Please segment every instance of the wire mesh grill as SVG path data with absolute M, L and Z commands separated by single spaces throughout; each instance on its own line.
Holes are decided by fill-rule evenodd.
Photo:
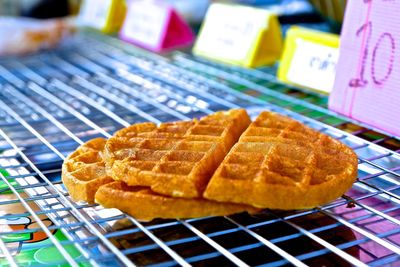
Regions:
M 278 266 L 290 264 L 298 266 L 310 265 L 327 266 L 347 265 L 366 266 L 397 265 L 400 260 L 400 155 L 396 152 L 400 147 L 397 139 L 356 124 L 326 110 L 324 97 L 308 95 L 293 88 L 284 87 L 264 71 L 251 71 L 213 64 L 182 54 L 175 54 L 169 59 L 151 54 L 124 44 L 114 39 L 94 34 L 86 33 L 53 52 L 26 57 L 18 61 L 7 59 L 0 61 L 0 265 L 42 265 L 40 254 L 54 255 L 51 264 L 78 266 L 113 266 L 136 265 L 171 266 L 247 265 Z M 312 210 L 287 212 L 266 210 L 256 215 L 239 214 L 225 217 L 212 217 L 184 220 L 156 220 L 144 224 L 116 210 L 71 201 L 59 179 L 62 160 L 80 144 L 94 137 L 111 135 L 117 129 L 141 121 L 160 122 L 185 119 L 235 107 L 245 107 L 253 115 L 265 109 L 285 114 L 340 140 L 354 149 L 359 157 L 358 180 L 346 195 L 332 203 Z M 34 261 L 23 257 L 27 249 L 35 251 Z M 31 242 L 34 238 L 47 242 Z

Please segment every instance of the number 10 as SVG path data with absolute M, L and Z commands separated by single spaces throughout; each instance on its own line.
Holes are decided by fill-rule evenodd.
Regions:
M 385 32 L 381 34 L 377 41 L 375 45 L 372 53 L 371 64 L 371 69 L 370 69 L 372 81 L 373 81 L 375 85 L 383 85 L 387 81 L 391 74 L 393 70 L 394 57 L 396 48 L 394 39 L 390 33 Z M 349 85 L 351 87 L 364 87 L 369 83 L 365 76 L 365 73 L 369 58 L 370 50 L 370 44 L 372 32 L 372 22 L 369 21 L 363 25 L 357 30 L 356 34 L 358 37 L 361 35 L 363 39 L 364 45 L 364 51 L 362 51 L 362 57 L 359 63 L 358 77 L 350 80 Z M 379 56 L 378 52 L 381 46 L 385 41 L 386 39 L 389 43 L 390 47 L 390 55 L 386 69 L 385 73 L 379 77 L 376 72 L 376 64 Z

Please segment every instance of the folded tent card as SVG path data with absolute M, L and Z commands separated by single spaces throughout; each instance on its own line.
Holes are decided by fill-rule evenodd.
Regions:
M 101 31 L 105 33 L 113 33 L 119 31 L 120 28 L 124 20 L 126 12 L 126 0 L 83 0 L 78 17 L 78 25 L 82 27 L 88 27 L 96 29 Z
M 285 46 L 278 71 L 278 78 L 286 83 L 293 84 L 300 87 L 325 94 L 329 94 L 333 88 L 336 71 L 336 67 L 339 55 L 339 36 L 334 34 L 327 33 L 309 29 L 296 26 L 292 26 L 286 33 Z
M 193 50 L 193 54 L 216 60 L 231 64 L 247 67 L 256 67 L 264 65 L 273 64 L 280 57 L 282 48 L 282 38 L 280 26 L 276 15 L 264 9 L 254 8 L 245 6 L 216 3 L 210 6 L 208 10 L 197 40 Z
M 334 88 L 329 99 L 329 107 L 333 110 L 400 137 L 400 115 L 399 111 L 400 95 L 400 72 L 399 63 L 400 31 L 399 25 L 400 1 L 367 1 L 348 1 L 341 38 L 340 54 Z
M 187 22 L 177 13 L 173 7 L 161 1 L 139 1 L 129 1 L 127 16 L 120 32 L 121 39 L 155 52 L 162 52 L 186 46 L 193 43 L 195 36 Z

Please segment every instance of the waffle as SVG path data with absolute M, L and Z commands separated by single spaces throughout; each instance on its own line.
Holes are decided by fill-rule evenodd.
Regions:
M 169 197 L 155 193 L 148 187 L 135 186 L 131 187 L 120 181 L 116 181 L 100 187 L 95 196 L 96 202 L 107 208 L 116 208 L 131 215 L 141 221 L 150 221 L 156 218 L 172 219 L 187 218 L 193 218 L 209 216 L 218 216 L 234 214 L 246 211 L 250 213 L 255 213 L 257 209 L 247 205 L 228 203 L 223 203 L 201 199 L 193 199 Z
M 158 126 L 152 123 L 143 123 L 130 126 L 119 131 L 107 141 L 104 153 L 108 175 L 116 180 L 122 181 L 131 186 L 150 186 L 151 190 L 160 194 L 174 197 L 195 198 L 200 198 L 210 178 L 229 150 L 238 139 L 240 135 L 250 123 L 250 119 L 244 109 L 227 111 L 220 111 L 199 120 L 164 123 Z
M 258 209 L 245 205 L 227 203 L 223 203 L 202 199 L 192 199 L 174 198 L 160 195 L 151 191 L 149 187 L 144 187 L 138 186 L 132 187 L 128 186 L 122 182 L 116 182 L 105 173 L 105 163 L 103 159 L 102 154 L 106 140 L 101 138 L 96 138 L 82 145 L 64 161 L 62 169 L 62 179 L 64 184 L 72 197 L 75 201 L 85 201 L 91 203 L 96 202 L 107 208 L 117 208 L 132 215 L 138 220 L 147 221 L 157 218 L 189 218 L 207 216 L 227 215 L 246 211 L 254 213 Z
M 256 120 L 245 131 L 213 175 L 204 193 L 205 198 L 218 201 L 248 204 L 260 208 L 281 209 L 286 210 L 312 208 L 336 199 L 348 190 L 356 179 L 357 169 L 357 157 L 351 149 L 333 138 L 318 132 L 294 120 L 272 112 L 262 112 Z
M 94 203 L 94 194 L 101 185 L 112 182 L 114 180 L 106 175 L 104 162 L 101 156 L 101 151 L 103 150 L 106 143 L 106 139 L 100 138 L 95 138 L 82 145 L 74 152 L 66 158 L 62 166 L 62 180 L 70 195 L 75 201 L 84 201 L 90 203 Z

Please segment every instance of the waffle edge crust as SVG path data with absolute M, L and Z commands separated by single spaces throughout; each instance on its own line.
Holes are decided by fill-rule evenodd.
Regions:
M 96 202 L 107 208 L 116 208 L 129 214 L 140 221 L 151 221 L 152 219 L 159 218 L 163 219 L 194 218 L 210 216 L 221 216 L 244 212 L 255 213 L 260 210 L 251 206 L 240 204 L 216 202 L 203 199 L 198 199 L 176 198 L 160 195 L 151 191 L 149 187 L 141 187 L 139 186 L 131 187 L 122 182 L 116 182 L 107 184 L 100 187 L 95 195 Z
M 100 154 L 106 143 L 106 139 L 102 138 L 95 138 L 83 144 L 74 152 L 65 159 L 62 166 L 62 180 L 69 193 L 73 200 L 78 201 L 84 201 L 90 204 L 94 204 L 94 196 L 100 186 L 114 181 L 111 177 L 107 176 L 104 164 Z

